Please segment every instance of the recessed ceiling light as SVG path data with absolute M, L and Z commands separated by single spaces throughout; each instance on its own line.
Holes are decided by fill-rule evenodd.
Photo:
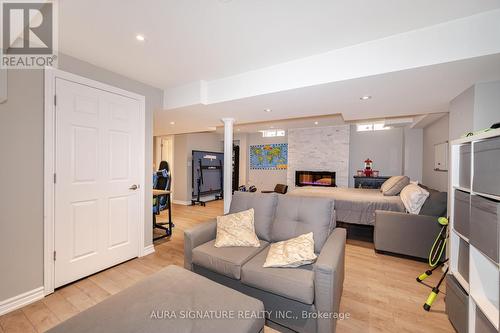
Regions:
M 240 128 L 237 128 L 236 131 L 240 131 Z
M 267 108 L 268 109 L 264 109 L 264 111 L 269 113 L 269 112 L 273 111 L 271 109 Z
M 170 125 L 175 125 L 175 123 L 176 122 L 172 121 L 171 120 Z
M 315 120 L 314 125 L 318 125 L 319 123 L 320 122 L 316 121 Z
M 136 37 L 137 40 L 140 41 L 144 41 L 145 39 L 145 37 L 143 35 L 139 34 L 137 34 Z
M 359 98 L 362 100 L 368 100 L 372 98 L 372 96 L 368 95 L 366 95 Z
M 271 129 L 274 129 L 274 126 L 270 126 Z

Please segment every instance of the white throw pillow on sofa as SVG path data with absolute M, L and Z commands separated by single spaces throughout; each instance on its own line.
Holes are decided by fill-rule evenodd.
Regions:
M 236 213 L 217 217 L 217 225 L 215 247 L 260 247 L 260 242 L 256 234 L 254 224 L 254 210 L 252 207 L 251 209 Z
M 415 184 L 410 184 L 403 188 L 400 194 L 400 197 L 407 211 L 411 214 L 418 214 L 426 200 L 429 195 L 428 191 Z
M 263 267 L 297 267 L 313 263 L 317 257 L 314 251 L 314 244 L 313 233 L 311 232 L 291 239 L 271 244 L 266 260 Z

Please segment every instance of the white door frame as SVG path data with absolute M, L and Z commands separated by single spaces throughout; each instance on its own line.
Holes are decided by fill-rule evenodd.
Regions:
M 55 218 L 54 214 L 55 204 L 55 185 L 54 180 L 55 176 L 55 104 L 56 100 L 55 95 L 55 84 L 56 78 L 60 78 L 94 88 L 128 97 L 139 101 L 140 105 L 140 113 L 139 118 L 141 126 L 139 130 L 140 140 L 140 152 L 138 158 L 140 159 L 139 168 L 141 183 L 139 187 L 139 204 L 138 243 L 137 254 L 139 257 L 145 255 L 144 250 L 145 237 L 144 233 L 145 223 L 145 196 L 144 189 L 147 180 L 145 176 L 145 97 L 140 95 L 80 76 L 52 68 L 45 68 L 44 73 L 44 111 L 44 221 L 44 291 L 46 296 L 54 291 L 54 276 L 55 270 L 54 257 L 54 232 Z

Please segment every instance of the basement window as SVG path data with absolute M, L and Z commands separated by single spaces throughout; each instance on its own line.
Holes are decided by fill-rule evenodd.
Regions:
M 357 124 L 357 131 L 360 132 L 373 131 L 388 130 L 392 128 L 388 126 L 387 125 L 386 127 L 384 123 L 370 123 L 366 124 Z
M 270 130 L 265 130 L 259 131 L 262 133 L 262 137 L 282 137 L 286 135 L 285 130 L 278 130 L 272 129 Z

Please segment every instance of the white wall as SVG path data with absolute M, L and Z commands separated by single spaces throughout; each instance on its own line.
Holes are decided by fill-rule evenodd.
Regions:
M 449 115 L 449 141 L 460 138 L 464 134 L 473 130 L 474 108 L 475 90 L 474 86 L 472 86 L 459 95 L 454 99 L 450 102 Z
M 288 132 L 288 140 L 289 146 L 287 182 L 290 189 L 295 188 L 295 171 L 299 170 L 312 171 L 332 171 L 336 172 L 336 184 L 340 187 L 347 187 L 349 175 L 350 139 L 349 135 L 350 129 L 349 125 L 321 127 L 299 129 L 290 129 Z
M 419 128 L 413 128 L 406 127 L 404 130 L 404 159 L 403 174 L 407 176 L 412 180 L 422 183 L 423 153 L 423 129 Z
M 195 150 L 219 152 L 223 152 L 223 138 L 220 134 L 212 133 L 194 133 L 192 134 L 183 134 L 174 136 L 174 172 L 173 179 L 175 190 L 173 195 L 173 199 L 176 203 L 185 204 L 191 203 L 192 195 L 192 151 Z
M 449 137 L 449 124 L 450 118 L 448 114 L 427 127 L 423 129 L 423 171 L 422 184 L 434 189 L 441 191 L 448 191 L 448 172 L 434 170 L 434 145 L 448 141 Z
M 388 130 L 359 132 L 356 131 L 356 126 L 351 126 L 350 136 L 349 186 L 354 187 L 354 181 L 353 177 L 356 173 L 356 171 L 364 168 L 364 161 L 369 157 L 373 162 L 373 169 L 379 171 L 381 176 L 403 175 L 403 155 L 404 133 L 403 128 L 396 128 Z
M 489 128 L 492 124 L 500 121 L 500 81 L 486 82 L 478 83 L 464 91 L 450 102 L 449 114 L 450 118 L 449 120 L 450 126 L 449 131 L 450 137 L 450 141 L 459 138 L 466 133 Z
M 173 201 L 180 204 L 184 203 L 185 205 L 191 198 L 191 185 L 187 183 L 188 173 L 191 173 L 187 166 L 188 160 L 188 137 L 187 133 L 182 135 L 174 135 L 174 161 L 175 177 L 172 178 L 175 191 L 172 196 Z M 192 154 L 189 152 L 189 156 Z
M 1 269 L 0 286 L 0 303 L 4 300 L 32 290 L 43 285 L 43 220 L 43 142 L 44 124 L 43 119 L 44 109 L 43 70 L 8 70 L 8 99 L 6 103 L 0 104 L 0 150 L 2 158 L 0 170 L 0 180 L 3 189 L 0 193 L 0 265 Z M 29 194 L 24 190 L 29 188 Z
M 492 82 L 485 82 L 476 84 L 475 87 L 474 116 L 473 115 L 474 127 L 473 125 L 474 131 L 476 131 L 491 127 L 491 125 L 500 121 L 500 81 L 496 81 Z
M 0 103 L 3 103 L 7 98 L 7 89 L 8 91 L 7 82 L 7 70 L 3 69 L 0 69 Z
M 258 191 L 265 190 L 273 190 L 276 184 L 287 184 L 287 170 L 256 170 L 250 169 L 249 148 L 252 145 L 277 144 L 284 143 L 288 143 L 288 133 L 285 137 L 263 138 L 261 133 L 252 133 L 247 135 L 247 141 L 246 154 L 248 157 L 246 161 L 247 179 L 247 184 L 256 186 Z M 240 160 L 240 167 L 243 167 L 243 165 Z
M 238 186 L 247 185 L 248 169 L 248 154 L 249 156 L 248 147 L 248 134 L 244 133 L 243 134 L 235 133 L 234 138 L 234 144 L 240 146 L 239 167 L 239 182 Z

